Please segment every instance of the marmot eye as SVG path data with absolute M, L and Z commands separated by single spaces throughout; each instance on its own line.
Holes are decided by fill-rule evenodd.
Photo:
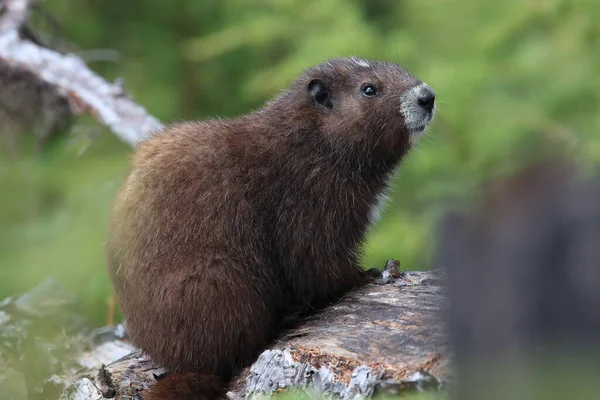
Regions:
M 372 85 L 370 84 L 363 86 L 362 91 L 363 95 L 367 97 L 371 97 L 377 95 L 378 93 L 377 89 Z

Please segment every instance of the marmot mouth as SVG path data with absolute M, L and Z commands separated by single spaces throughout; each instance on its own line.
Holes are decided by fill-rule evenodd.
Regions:
M 427 122 L 419 126 L 413 127 L 408 128 L 409 135 L 410 134 L 422 133 L 427 127 L 429 123 L 430 122 Z
M 407 124 L 407 130 L 409 134 L 409 138 L 410 146 L 413 147 L 416 145 L 425 134 L 424 132 L 433 119 L 434 111 L 431 112 L 419 121 L 412 121 L 411 120 L 412 124 Z
M 434 116 L 434 110 L 430 111 L 432 112 L 426 113 L 421 112 L 419 113 L 412 113 L 408 115 L 409 119 L 405 117 L 405 122 L 406 128 L 409 134 L 419 134 L 425 131 L 426 129 L 433 120 Z

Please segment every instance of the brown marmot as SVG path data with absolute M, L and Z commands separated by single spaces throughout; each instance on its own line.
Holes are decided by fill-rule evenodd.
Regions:
M 354 57 L 330 60 L 305 71 L 293 84 L 261 109 L 236 118 L 177 123 L 152 136 L 136 150 L 132 172 L 118 193 L 111 216 L 107 245 L 108 267 L 132 341 L 155 361 L 173 372 L 152 387 L 146 398 L 157 399 L 216 398 L 224 395 L 227 383 L 236 371 L 253 361 L 280 331 L 282 321 L 293 309 L 316 309 L 334 301 L 366 277 L 358 262 L 361 247 L 395 169 L 435 115 L 435 91 L 395 63 L 367 61 Z

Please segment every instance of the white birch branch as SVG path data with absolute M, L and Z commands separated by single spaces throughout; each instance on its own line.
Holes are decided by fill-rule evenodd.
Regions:
M 80 58 L 72 54 L 64 55 L 22 39 L 19 34 L 19 28 L 27 19 L 29 0 L 5 0 L 1 3 L 4 11 L 0 19 L 0 62 L 15 68 L 27 71 L 56 88 L 57 92 L 69 100 L 75 114 L 89 113 L 102 124 L 106 126 L 123 141 L 132 147 L 147 137 L 151 132 L 162 129 L 162 124 L 142 107 L 131 100 L 124 92 L 120 85 L 106 82 L 103 78 L 91 71 Z

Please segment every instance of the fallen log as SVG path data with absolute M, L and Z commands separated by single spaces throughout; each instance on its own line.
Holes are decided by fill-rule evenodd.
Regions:
M 442 273 L 438 271 L 416 272 L 400 272 L 396 270 L 398 262 L 388 262 L 383 278 L 347 294 L 339 301 L 303 320 L 298 326 L 284 334 L 251 365 L 239 373 L 232 382 L 228 395 L 232 399 L 255 398 L 285 390 L 300 389 L 317 397 L 328 397 L 344 399 L 369 397 L 379 393 L 403 393 L 413 391 L 442 389 L 451 376 L 449 365 L 450 355 L 443 324 L 439 316 L 445 302 L 441 287 Z M 95 400 L 108 398 L 123 399 L 143 399 L 144 390 L 167 373 L 139 351 L 134 349 L 121 334 L 112 333 L 110 338 L 79 357 L 80 363 L 89 367 L 74 376 L 54 376 L 53 383 L 64 386 L 60 399 Z M 113 362 L 107 363 L 108 359 L 123 356 Z

